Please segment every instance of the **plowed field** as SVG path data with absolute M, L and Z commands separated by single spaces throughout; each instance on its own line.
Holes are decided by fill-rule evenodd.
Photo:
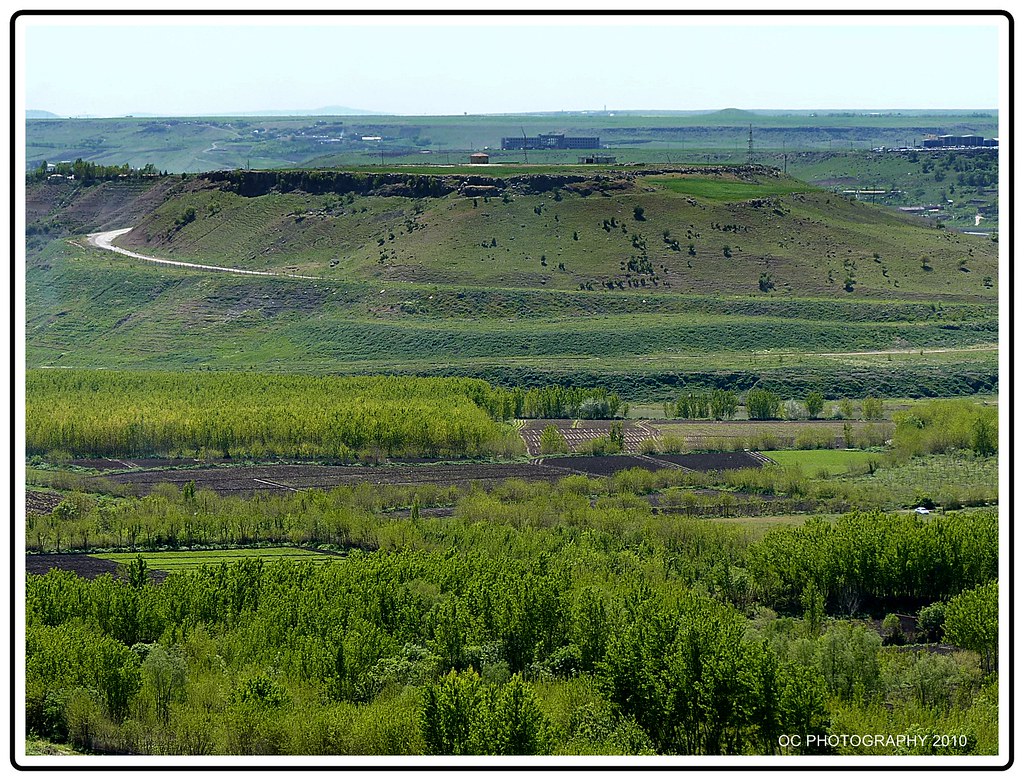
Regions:
M 433 484 L 438 485 L 460 485 L 478 481 L 486 485 L 514 478 L 529 480 L 556 480 L 571 474 L 570 470 L 536 463 L 515 463 L 511 464 L 441 464 L 395 465 L 371 467 L 330 466 L 303 464 L 156 470 L 107 474 L 109 479 L 124 484 L 131 484 L 141 493 L 149 493 L 157 484 L 168 483 L 179 486 L 193 480 L 198 489 L 209 489 L 224 494 L 252 494 L 258 492 L 295 491 L 312 488 L 327 489 L 337 486 L 365 483 L 399 485 Z
M 566 439 L 571 452 L 579 452 L 585 443 L 609 434 L 612 421 L 604 420 L 560 420 L 545 419 L 527 421 L 520 431 L 530 455 L 541 455 L 540 438 L 542 431 L 549 425 L 555 425 Z M 655 439 L 659 434 L 651 425 L 644 421 L 618 421 L 624 424 L 623 433 L 626 453 L 640 453 L 642 441 Z

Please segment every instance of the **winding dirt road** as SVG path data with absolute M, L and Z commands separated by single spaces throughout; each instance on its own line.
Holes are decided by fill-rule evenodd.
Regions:
M 133 258 L 155 263 L 180 267 L 202 270 L 256 276 L 285 277 L 309 280 L 318 280 L 323 278 L 295 274 L 259 271 L 235 268 L 191 263 L 158 258 L 137 253 L 118 247 L 113 244 L 114 239 L 132 230 L 132 227 L 117 230 L 88 234 L 88 243 L 97 248 L 121 254 Z

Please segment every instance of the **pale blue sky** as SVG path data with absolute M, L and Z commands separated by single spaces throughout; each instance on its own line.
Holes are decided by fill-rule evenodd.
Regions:
M 117 116 L 132 113 L 176 115 L 318 108 L 329 104 L 399 114 L 446 114 L 609 109 L 701 110 L 734 107 L 749 109 L 989 109 L 998 107 L 998 17 L 986 17 L 987 26 L 875 26 L 830 24 L 826 26 L 696 26 L 669 26 L 612 27 L 387 26 L 354 27 L 338 16 L 327 26 L 225 26 L 170 25 L 65 27 L 25 25 L 26 108 L 48 110 L 63 115 Z

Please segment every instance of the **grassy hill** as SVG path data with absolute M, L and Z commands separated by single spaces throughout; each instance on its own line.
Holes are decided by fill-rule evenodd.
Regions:
M 809 385 L 833 395 L 930 395 L 993 390 L 995 375 L 997 245 L 810 187 L 770 169 L 708 166 L 665 169 L 454 169 L 439 177 L 412 170 L 217 174 L 160 179 L 144 186 L 108 182 L 91 188 L 39 183 L 29 190 L 28 361 L 30 366 L 191 367 L 363 373 L 469 374 L 497 382 L 607 384 L 633 397 L 663 396 L 686 384 L 744 389 L 759 380 L 797 396 Z M 316 280 L 255 277 L 172 269 L 90 248 L 74 234 L 134 225 L 117 243 L 147 255 L 228 267 L 301 273 Z

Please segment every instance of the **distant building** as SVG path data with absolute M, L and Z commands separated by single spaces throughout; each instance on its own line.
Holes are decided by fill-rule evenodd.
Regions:
M 922 142 L 923 148 L 964 148 L 987 147 L 998 147 L 998 139 L 985 139 L 984 137 L 976 135 L 954 135 L 948 134 L 940 136 L 925 138 Z
M 600 142 L 598 137 L 568 137 L 563 134 L 541 134 L 534 137 L 502 137 L 502 150 L 511 150 L 580 149 L 600 149 Z
M 469 156 L 469 160 L 470 164 L 489 164 L 489 155 L 485 153 L 474 153 Z
M 582 156 L 577 159 L 580 164 L 616 164 L 616 157 L 612 156 L 589 155 L 587 156 Z

